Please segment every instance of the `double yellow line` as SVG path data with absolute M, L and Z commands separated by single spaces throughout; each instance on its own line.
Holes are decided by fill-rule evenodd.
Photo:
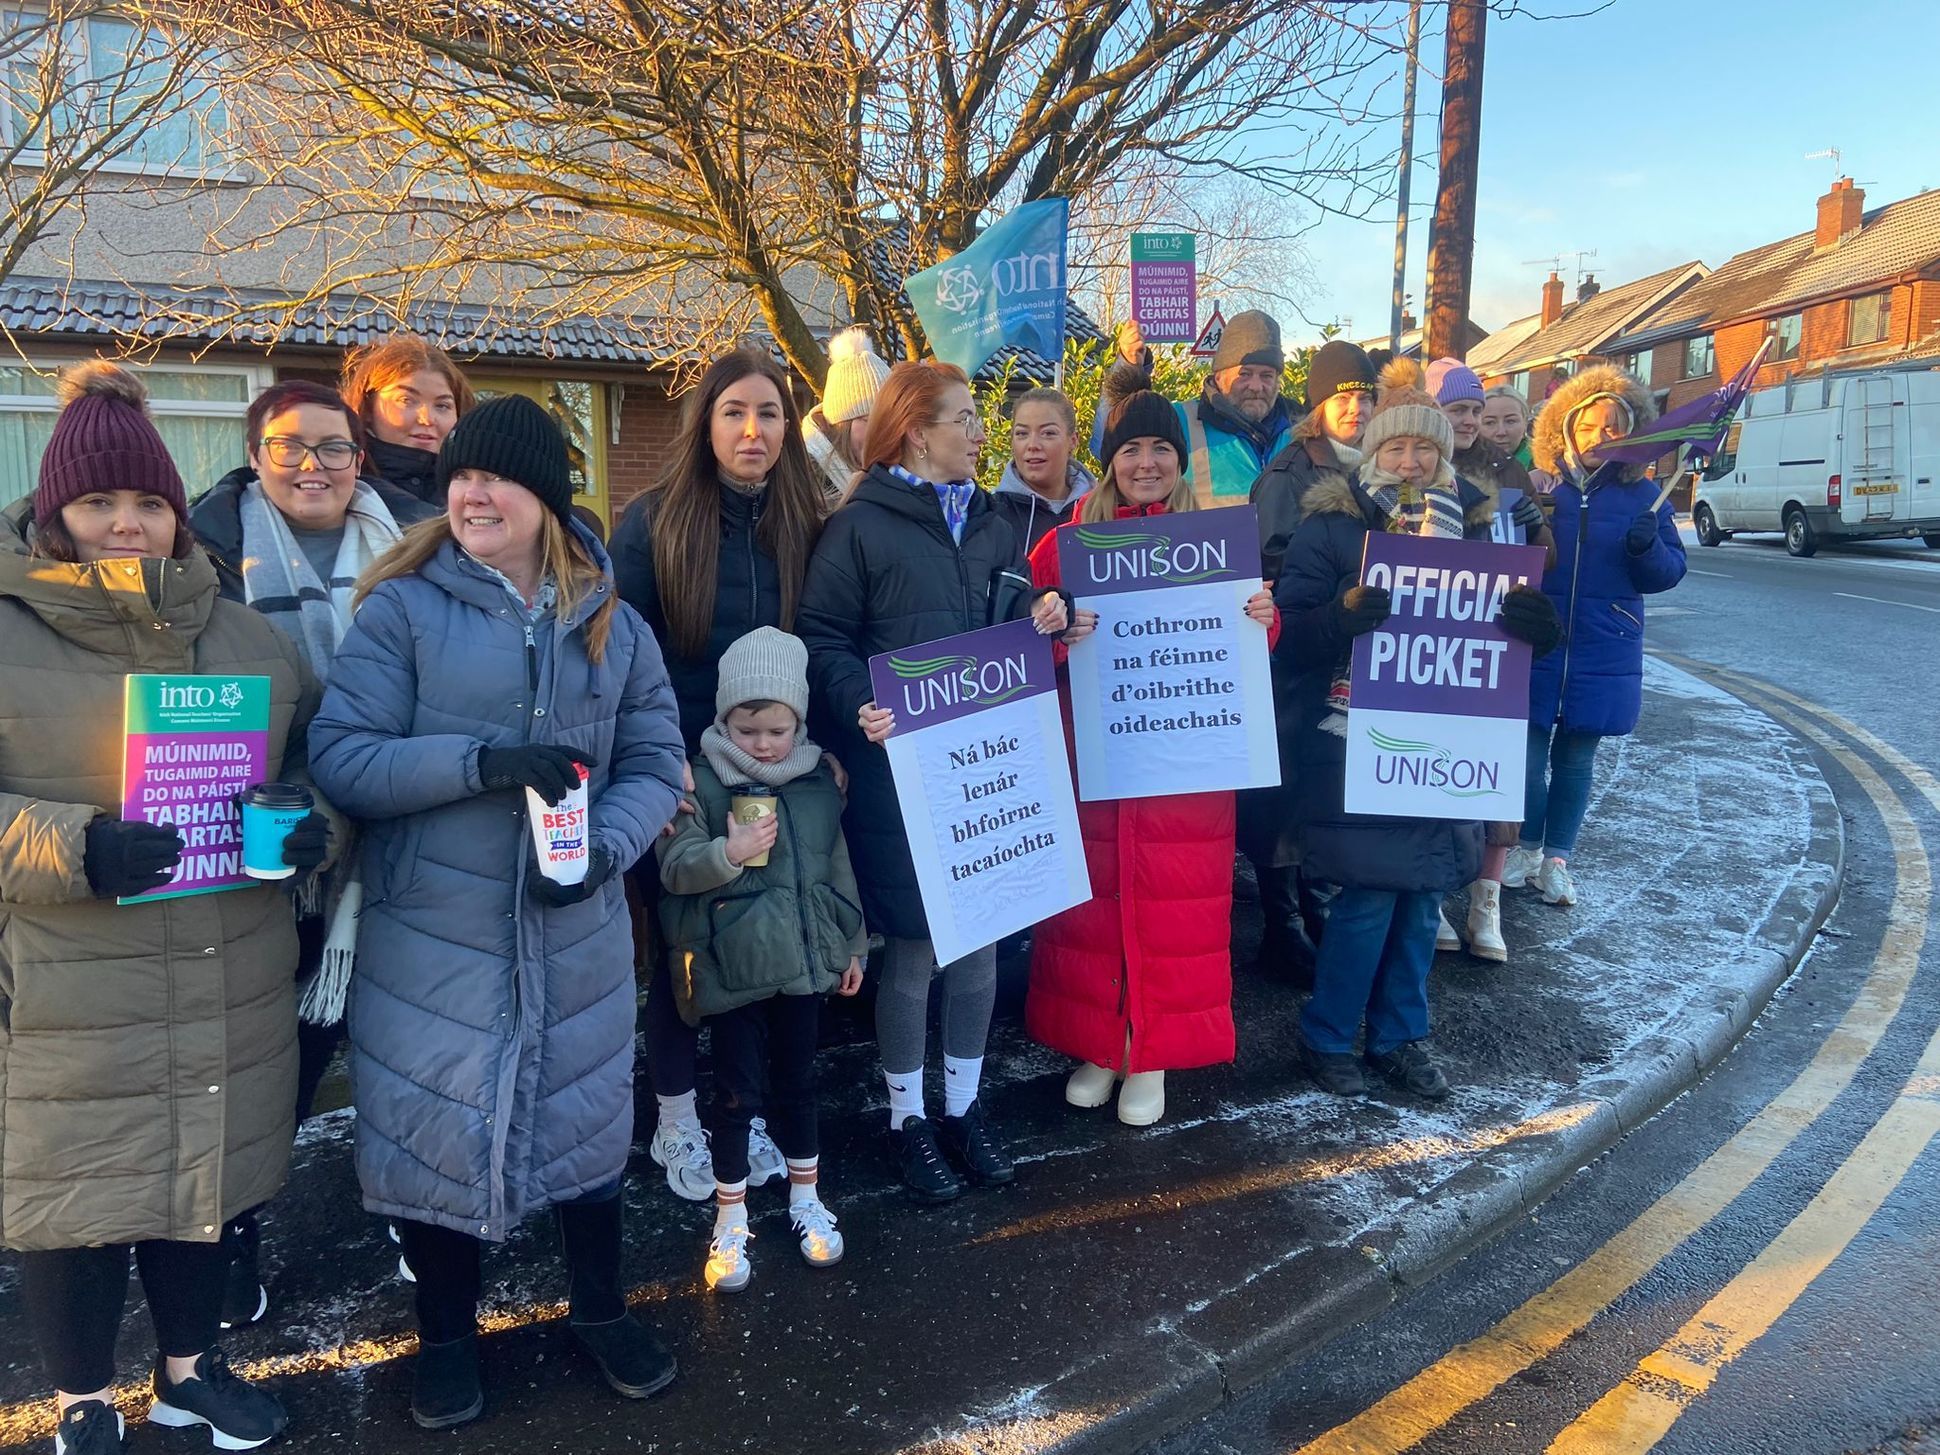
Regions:
M 1901 1008 L 1919 965 L 1932 906 L 1931 868 L 1919 833 L 1899 796 L 1865 758 L 1834 740 L 1826 727 L 1878 755 L 1940 810 L 1940 782 L 1865 730 L 1790 693 L 1691 662 L 1679 663 L 1729 686 L 1817 745 L 1850 773 L 1881 815 L 1893 853 L 1898 884 L 1880 951 L 1850 1008 L 1796 1079 L 1674 1188 L 1576 1267 L 1476 1339 L 1462 1345 L 1356 1417 L 1301 1447 L 1296 1455 L 1400 1455 L 1561 1346 L 1728 1208 L 1845 1090 Z M 1638 1455 L 1652 1448 L 1733 1359 L 1765 1332 L 1861 1229 L 1940 1129 L 1940 1034 L 1936 1034 L 1899 1097 L 1803 1212 L 1708 1304 L 1550 1444 L 1552 1455 Z

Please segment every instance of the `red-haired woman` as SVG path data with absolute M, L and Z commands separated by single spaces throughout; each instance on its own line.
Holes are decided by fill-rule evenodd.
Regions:
M 435 476 L 439 449 L 457 420 L 473 408 L 477 398 L 464 374 L 443 350 L 412 334 L 397 334 L 380 343 L 353 350 L 344 361 L 341 392 L 354 413 L 360 418 L 368 434 L 366 453 L 369 476 L 411 494 L 442 512 L 446 503 Z
M 1015 1174 L 982 1115 L 977 1096 L 995 989 L 994 944 L 937 968 L 883 741 L 895 726 L 892 712 L 875 704 L 867 664 L 870 656 L 1029 615 L 1046 635 L 1065 631 L 1069 604 L 1057 590 L 1033 593 L 1016 533 L 975 482 L 984 435 L 976 402 L 962 370 L 928 360 L 892 368 L 871 414 L 862 474 L 845 504 L 831 517 L 809 563 L 796 630 L 809 647 L 811 690 L 852 779 L 845 829 L 870 929 L 886 936 L 887 949 L 877 1002 L 877 1033 L 889 1098 L 890 1138 L 906 1187 L 919 1203 L 947 1202 L 963 1190 L 963 1181 L 942 1155 L 945 1148 L 979 1185 L 1007 1184 Z M 927 1005 L 931 977 L 944 980 L 942 1028 L 945 1098 L 940 1128 L 925 1118 L 923 1095 Z
M 712 362 L 688 403 L 668 461 L 652 488 L 626 511 L 610 545 L 619 597 L 638 611 L 660 642 L 679 712 L 686 752 L 698 755 L 701 734 L 716 716 L 717 665 L 727 646 L 763 626 L 792 632 L 809 555 L 823 524 L 824 490 L 803 443 L 800 419 L 785 377 L 771 359 L 750 350 L 735 350 Z M 655 964 L 649 972 L 645 1017 L 648 1070 L 659 1110 L 650 1152 L 677 1196 L 703 1202 L 715 1193 L 715 1173 L 695 1100 L 697 1030 L 685 1024 L 678 1011 L 666 964 Z M 757 1186 L 785 1173 L 782 1155 L 757 1117 L 750 1134 L 751 1183 Z M 652 901 L 659 893 L 657 874 L 641 873 L 637 885 Z

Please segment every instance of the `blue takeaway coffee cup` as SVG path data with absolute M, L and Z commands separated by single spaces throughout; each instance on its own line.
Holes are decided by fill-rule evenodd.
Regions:
M 284 862 L 285 844 L 290 831 L 312 811 L 315 800 L 308 789 L 292 784 L 271 782 L 255 785 L 240 795 L 243 841 L 242 852 L 244 873 L 255 879 L 276 880 L 292 877 L 296 870 Z

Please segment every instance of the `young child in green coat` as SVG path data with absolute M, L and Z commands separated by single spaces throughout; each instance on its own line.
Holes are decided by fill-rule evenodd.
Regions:
M 765 626 L 735 641 L 720 658 L 716 721 L 702 733 L 700 756 L 692 761 L 694 812 L 676 815 L 672 837 L 658 849 L 663 887 L 661 913 L 682 1017 L 713 1029 L 714 1089 L 711 1111 L 717 1217 L 704 1275 L 709 1289 L 741 1291 L 749 1281 L 747 1201 L 749 1121 L 762 1113 L 788 1169 L 790 1221 L 805 1259 L 813 1266 L 831 1266 L 844 1254 L 835 1218 L 819 1199 L 814 1065 L 822 995 L 858 993 L 867 943 L 857 888 L 841 829 L 843 799 L 821 750 L 805 736 L 807 648 L 795 637 Z

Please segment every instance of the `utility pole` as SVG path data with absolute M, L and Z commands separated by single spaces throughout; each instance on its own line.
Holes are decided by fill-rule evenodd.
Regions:
M 1408 33 L 1401 143 L 1398 171 L 1398 201 L 1391 299 L 1389 349 L 1391 354 L 1399 354 L 1403 315 L 1411 175 L 1414 149 L 1414 127 L 1422 0 L 1411 0 Z
M 1486 0 L 1449 0 L 1444 80 L 1438 196 L 1429 253 L 1429 278 L 1423 358 L 1460 357 L 1465 353 L 1465 323 L 1469 314 L 1482 96 Z

